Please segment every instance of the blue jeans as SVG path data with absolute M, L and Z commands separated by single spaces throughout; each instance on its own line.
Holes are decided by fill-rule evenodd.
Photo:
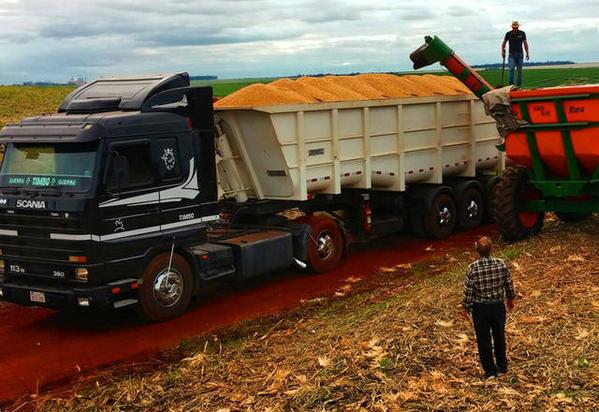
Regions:
M 523 53 L 510 53 L 508 57 L 509 79 L 509 84 L 514 84 L 514 70 L 517 66 L 517 81 L 516 85 L 521 87 L 522 83 L 522 71 L 523 57 Z

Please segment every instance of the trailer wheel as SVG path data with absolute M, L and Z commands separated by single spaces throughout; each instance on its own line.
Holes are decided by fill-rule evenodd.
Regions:
M 484 201 L 482 193 L 475 187 L 466 187 L 459 197 L 458 212 L 460 226 L 464 229 L 467 230 L 473 229 L 481 225 L 483 221 L 485 213 Z
M 423 216 L 423 225 L 425 233 L 428 237 L 440 239 L 447 237 L 452 234 L 455 228 L 457 219 L 456 206 L 453 197 L 446 193 L 438 193 L 433 200 L 430 208 Z
M 173 254 L 170 269 L 169 264 L 170 253 L 162 253 L 151 260 L 144 271 L 142 284 L 139 293 L 139 311 L 146 318 L 153 321 L 163 321 L 181 315 L 187 308 L 191 299 L 193 282 L 191 269 L 186 259 L 177 254 Z
M 586 213 L 566 212 L 556 212 L 555 214 L 561 221 L 565 223 L 573 222 L 580 222 L 590 218 L 592 215 L 592 213 Z
M 501 234 L 507 241 L 516 241 L 533 236 L 539 233 L 543 225 L 544 212 L 529 212 L 524 209 L 524 205 L 526 201 L 541 199 L 541 193 L 532 185 L 528 181 L 528 176 L 525 168 L 521 167 L 511 167 L 506 169 L 497 185 L 494 198 L 494 216 L 499 228 Z
M 331 270 L 338 266 L 342 258 L 343 254 L 344 241 L 342 232 L 337 222 L 333 219 L 323 216 L 318 216 L 311 215 L 300 219 L 311 227 L 311 233 L 308 239 L 308 245 L 307 249 L 308 255 L 308 264 L 313 271 L 320 273 L 326 272 Z

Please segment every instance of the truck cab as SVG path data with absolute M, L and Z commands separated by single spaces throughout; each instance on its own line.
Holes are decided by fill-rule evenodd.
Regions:
M 56 114 L 37 116 L 6 127 L 0 133 L 0 141 L 6 148 L 0 174 L 0 299 L 25 305 L 39 305 L 57 308 L 73 306 L 118 308 L 139 303 L 144 314 L 151 319 L 160 320 L 180 314 L 202 278 L 239 273 L 240 259 L 236 266 L 234 246 L 208 242 L 208 223 L 219 220 L 214 150 L 214 133 L 211 88 L 190 88 L 188 74 L 102 79 L 84 85 L 67 96 Z M 275 231 L 261 240 L 280 244 L 282 256 L 274 266 L 288 267 L 291 262 L 291 238 L 289 234 Z

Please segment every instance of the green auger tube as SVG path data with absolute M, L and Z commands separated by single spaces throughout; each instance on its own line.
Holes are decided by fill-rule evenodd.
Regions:
M 482 98 L 481 96 L 494 88 L 488 83 L 460 58 L 455 53 L 452 49 L 436 36 L 425 36 L 425 43 L 411 54 L 410 58 L 414 64 L 415 70 L 438 62 L 445 67 L 456 77 L 470 89 L 477 97 Z

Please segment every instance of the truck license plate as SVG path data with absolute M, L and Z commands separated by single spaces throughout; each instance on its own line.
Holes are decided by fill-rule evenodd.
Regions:
M 44 292 L 30 291 L 30 298 L 31 302 L 40 303 L 46 303 L 46 300 Z

